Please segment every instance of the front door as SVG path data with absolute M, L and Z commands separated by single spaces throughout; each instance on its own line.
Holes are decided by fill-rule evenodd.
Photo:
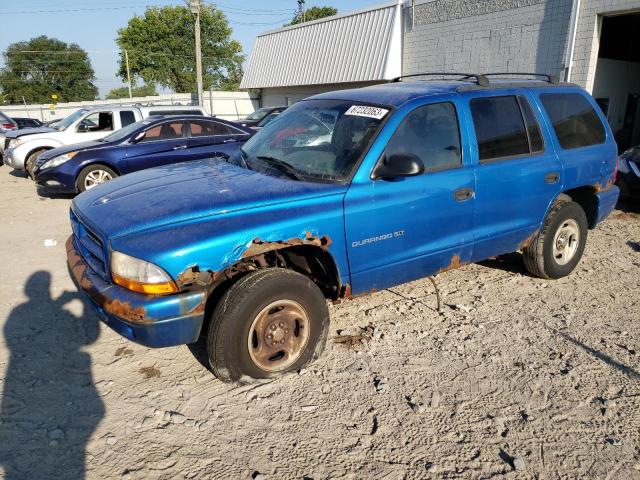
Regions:
M 352 185 L 345 197 L 345 217 L 348 255 L 351 274 L 352 290 L 354 294 L 384 288 L 426 276 L 469 261 L 473 239 L 474 177 L 473 168 L 464 157 L 456 105 L 449 102 L 422 105 L 408 112 L 399 124 L 386 146 L 383 157 L 390 158 L 395 154 L 407 153 L 417 156 L 425 165 L 425 173 L 417 176 L 386 180 L 378 179 Z
M 121 173 L 127 173 L 143 169 L 179 162 L 186 159 L 184 156 L 187 149 L 187 143 L 185 122 L 180 120 L 169 120 L 158 124 L 157 124 L 146 130 L 144 137 L 136 143 L 127 146 L 127 159 Z

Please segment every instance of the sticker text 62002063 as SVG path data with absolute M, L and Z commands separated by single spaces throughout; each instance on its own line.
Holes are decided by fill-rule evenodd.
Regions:
M 352 105 L 345 113 L 345 115 L 359 116 L 364 117 L 374 118 L 379 120 L 383 118 L 389 110 L 383 108 L 368 106 L 356 105 Z

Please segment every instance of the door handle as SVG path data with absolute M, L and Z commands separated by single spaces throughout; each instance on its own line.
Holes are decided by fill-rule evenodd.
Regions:
M 460 202 L 465 201 L 471 199 L 474 195 L 474 191 L 470 188 L 462 188 L 460 189 L 459 189 L 454 192 L 454 196 L 455 200 Z
M 552 184 L 557 183 L 561 175 L 557 172 L 551 172 L 545 175 L 545 183 Z
M 221 143 L 232 143 L 236 142 L 236 139 L 234 138 L 228 138 L 230 139 L 226 139 Z
M 181 145 L 173 147 L 174 152 L 175 150 L 179 150 L 186 149 L 187 147 L 187 145 Z

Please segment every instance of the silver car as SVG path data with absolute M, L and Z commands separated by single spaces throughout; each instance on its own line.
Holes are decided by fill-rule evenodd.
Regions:
M 5 113 L 0 112 L 0 144 L 4 147 L 5 139 L 5 133 L 13 130 L 17 129 L 17 124 L 9 117 Z M 0 166 L 2 163 L 3 158 L 2 156 L 4 148 L 0 148 Z

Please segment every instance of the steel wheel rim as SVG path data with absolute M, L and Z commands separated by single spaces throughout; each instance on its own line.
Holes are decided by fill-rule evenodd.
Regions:
M 557 230 L 553 240 L 553 255 L 556 262 L 560 265 L 565 265 L 571 261 L 574 258 L 579 246 L 580 238 L 580 230 L 576 221 L 572 219 L 568 219 L 561 224 Z
M 84 181 L 84 185 L 87 190 L 106 182 L 112 179 L 111 174 L 104 170 L 98 169 L 90 172 L 86 176 Z
M 249 330 L 247 341 L 248 350 L 253 363 L 260 369 L 267 372 L 276 372 L 286 369 L 295 363 L 302 355 L 308 343 L 310 332 L 308 315 L 300 304 L 291 300 L 277 300 L 264 307 L 254 319 Z

